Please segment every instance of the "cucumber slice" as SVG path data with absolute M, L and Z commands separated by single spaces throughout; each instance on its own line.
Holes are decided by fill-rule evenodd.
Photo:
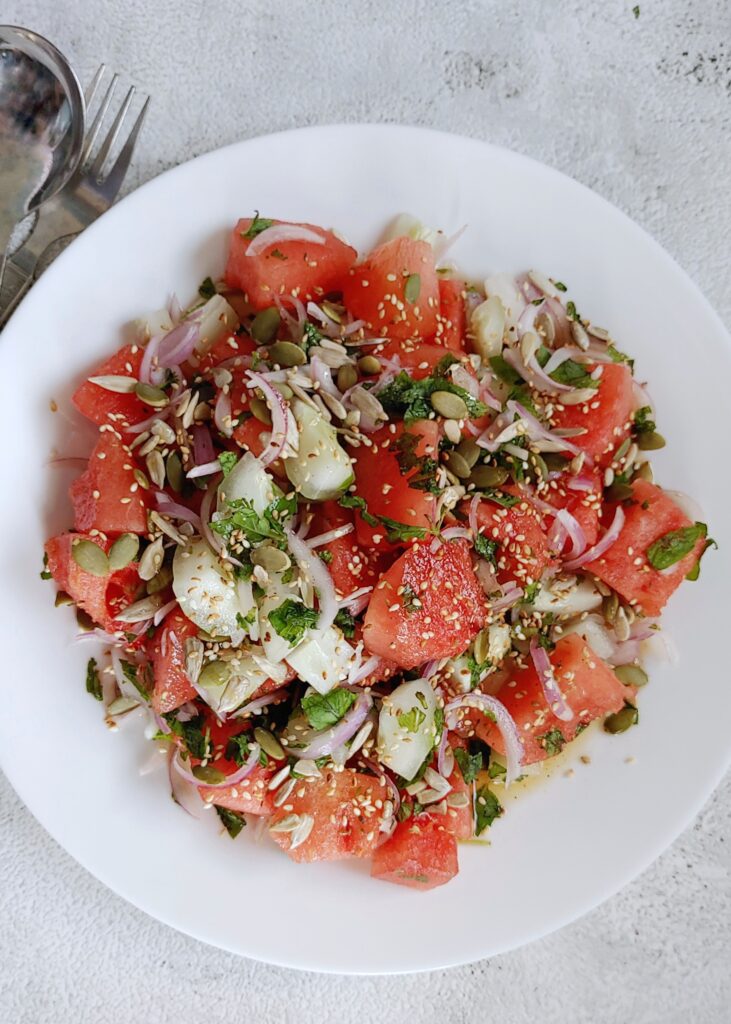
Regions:
M 309 630 L 304 640 L 287 655 L 287 661 L 301 679 L 309 684 L 321 694 L 325 694 L 347 678 L 349 670 L 355 656 L 355 651 L 337 627 L 331 627 L 324 631 Z
M 204 631 L 212 635 L 221 635 L 241 639 L 243 635 L 239 616 L 245 616 L 253 605 L 253 595 L 240 587 L 225 571 L 220 561 L 205 541 L 197 538 L 184 547 L 178 547 L 173 560 L 173 591 L 184 614 Z
M 408 780 L 412 779 L 432 749 L 435 741 L 435 713 L 437 705 L 435 694 L 428 680 L 417 680 L 399 685 L 388 697 L 383 699 L 379 720 L 378 737 L 378 751 L 380 760 L 400 776 Z
M 350 457 L 340 445 L 336 431 L 317 410 L 298 398 L 289 403 L 299 431 L 299 444 L 297 453 L 284 461 L 285 470 L 290 481 L 298 492 L 309 500 L 323 501 L 337 498 L 352 484 L 354 477 Z
M 229 502 L 243 499 L 251 503 L 257 513 L 262 514 L 265 508 L 274 500 L 275 494 L 273 481 L 260 462 L 251 452 L 246 452 L 226 478 L 223 479 L 218 489 L 218 503 L 219 509 Z

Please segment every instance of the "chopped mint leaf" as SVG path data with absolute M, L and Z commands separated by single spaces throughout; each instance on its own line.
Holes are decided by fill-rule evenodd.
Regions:
M 483 534 L 479 533 L 474 537 L 474 548 L 478 555 L 488 561 L 494 566 L 497 564 L 497 554 L 499 547 L 499 543 L 495 540 L 487 537 Z
M 374 528 L 379 525 L 379 520 L 368 512 L 365 499 L 360 496 L 353 494 L 345 494 L 339 500 L 339 504 L 343 507 L 356 509 L 360 512 L 363 519 L 366 524 Z
M 233 840 L 237 837 L 246 825 L 246 820 L 243 814 L 234 811 L 217 805 L 214 805 L 219 818 L 230 836 Z
M 347 639 L 352 639 L 355 634 L 355 618 L 344 608 L 337 612 L 334 622 L 341 630 Z
M 300 602 L 287 598 L 282 604 L 271 612 L 268 617 L 270 622 L 278 634 L 284 639 L 294 645 L 298 644 L 304 637 L 307 628 L 315 628 L 319 615 L 315 610 L 308 608 Z
M 475 834 L 479 837 L 503 812 L 503 808 L 495 795 L 486 785 L 477 790 L 475 800 Z
M 218 293 L 216 287 L 210 275 L 203 280 L 198 289 L 199 295 L 204 299 L 208 300 Z
M 234 736 L 230 737 L 226 744 L 225 753 L 226 758 L 235 762 L 240 768 L 248 758 L 250 751 L 250 745 L 246 733 L 242 732 Z
M 96 660 L 92 658 L 87 662 L 86 677 L 86 691 L 94 697 L 97 701 L 102 701 L 103 697 L 101 682 Z
M 330 728 L 340 721 L 356 700 L 356 694 L 346 689 L 337 687 L 324 695 L 313 692 L 304 697 L 301 702 L 303 711 L 311 727 L 319 731 Z
M 465 783 L 470 784 L 477 778 L 478 774 L 483 768 L 483 757 L 480 751 L 474 754 L 470 754 L 467 749 L 459 748 L 454 748 L 454 755 Z
M 416 449 L 422 440 L 420 436 L 405 431 L 391 446 L 392 450 L 396 452 L 398 464 L 402 475 L 407 476 L 407 483 L 410 488 L 426 491 L 435 494 L 439 494 L 441 490 L 436 481 L 436 472 L 438 468 L 438 462 L 434 459 L 425 455 L 420 456 L 416 454 Z
M 652 410 L 650 406 L 644 406 L 635 411 L 633 418 L 633 432 L 636 434 L 651 433 L 656 431 L 656 424 L 652 417 Z
M 255 215 L 249 227 L 246 232 L 242 233 L 242 237 L 246 239 L 253 239 L 259 234 L 273 225 L 274 221 L 270 219 L 263 218 L 259 216 L 259 211 L 255 211 Z
M 411 733 L 417 733 L 420 727 L 426 719 L 425 713 L 417 707 L 412 707 L 410 711 L 399 714 L 397 720 L 399 726 Z
M 235 453 L 226 451 L 219 454 L 218 458 L 224 477 L 227 477 L 236 465 L 238 461 L 238 458 Z
M 565 743 L 565 739 L 562 733 L 559 729 L 555 728 L 538 737 L 538 741 L 546 752 L 548 756 L 553 756 L 561 752 Z
M 267 539 L 281 544 L 285 544 L 284 522 L 295 513 L 297 506 L 296 494 L 276 498 L 267 506 L 262 514 L 257 513 L 252 502 L 246 499 L 237 499 L 227 502 L 229 513 L 224 517 L 210 523 L 211 528 L 228 542 L 233 531 L 242 531 L 250 543 L 257 543 Z
M 598 389 L 600 382 L 591 377 L 586 371 L 586 367 L 572 359 L 567 359 L 549 375 L 550 377 L 558 383 L 570 386 L 574 388 L 589 388 Z
M 494 488 L 486 488 L 481 491 L 484 497 L 496 504 L 505 508 L 511 508 L 519 503 L 520 498 L 516 496 Z
M 484 415 L 487 410 L 486 406 L 472 397 L 468 392 L 445 377 L 430 376 L 417 381 L 413 379 L 403 370 L 395 379 L 379 392 L 378 398 L 386 412 L 402 416 L 407 426 L 418 420 L 433 417 L 434 412 L 430 402 L 431 395 L 436 391 L 447 391 L 459 396 L 467 406 L 470 416 L 475 417 Z
M 647 559 L 651 566 L 657 570 L 661 570 L 669 568 L 691 552 L 697 541 L 707 536 L 707 525 L 697 521 L 694 525 L 666 533 L 649 546 L 647 550 Z

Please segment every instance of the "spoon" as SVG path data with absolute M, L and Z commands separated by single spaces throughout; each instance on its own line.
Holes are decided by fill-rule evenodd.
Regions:
M 81 155 L 85 129 L 85 103 L 77 78 L 63 55 L 47 40 L 31 30 L 12 26 L 0 26 L 0 281 L 6 255 L 18 248 L 24 239 L 16 226 L 65 185 L 75 170 Z

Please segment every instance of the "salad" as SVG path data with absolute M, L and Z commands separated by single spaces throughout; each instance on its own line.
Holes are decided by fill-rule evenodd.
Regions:
M 595 719 L 616 734 L 638 723 L 638 693 L 648 680 L 642 657 L 660 640 L 658 616 L 681 581 L 698 577 L 701 555 L 712 541 L 691 499 L 655 484 L 649 456 L 664 445 L 647 392 L 634 376 L 634 361 L 567 299 L 566 285 L 534 271 L 468 283 L 447 261 L 448 238 L 402 215 L 384 242 L 363 258 L 332 230 L 256 216 L 234 226 L 223 279 L 202 281 L 196 301 L 184 311 L 177 301 L 137 322 L 137 340 L 105 360 L 77 388 L 72 403 L 99 430 L 96 445 L 70 490 L 74 529 L 47 540 L 44 573 L 58 586 L 57 604 L 74 604 L 82 638 L 102 643 L 103 655 L 89 659 L 85 687 L 103 705 L 107 721 L 142 720 L 152 743 L 166 757 L 173 799 L 192 816 L 213 810 L 231 838 L 254 824 L 296 862 L 370 857 L 372 876 L 421 889 L 444 884 L 458 872 L 457 842 L 483 838 L 502 813 L 503 790 L 559 754 Z

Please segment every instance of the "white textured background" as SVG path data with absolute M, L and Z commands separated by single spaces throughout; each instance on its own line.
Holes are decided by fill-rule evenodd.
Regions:
M 180 161 L 234 140 L 293 126 L 322 122 L 387 120 L 428 125 L 492 140 L 546 161 L 599 191 L 650 230 L 692 275 L 729 324 L 731 313 L 727 239 L 731 234 L 731 8 L 726 0 L 642 0 L 638 19 L 629 0 L 357 0 L 5 0 L 0 17 L 49 35 L 71 59 L 85 82 L 102 60 L 154 95 L 154 102 L 129 181 L 130 188 Z M 731 784 L 727 779 L 694 825 L 651 869 L 614 899 L 573 926 L 516 953 L 447 972 L 400 978 L 348 979 L 296 973 L 244 961 L 199 944 L 151 920 L 102 888 L 47 837 L 0 776 L 0 1009 L 4 1024 L 168 1024 L 280 1024 L 328 1024 L 332 1022 L 454 1024 L 499 1021 L 503 1024 L 720 1024 L 731 1020 Z M 477 901 L 471 912 L 489 914 L 490 877 L 486 872 L 484 912 Z M 357 922 L 343 922 L 344 941 L 357 942 Z M 678 764 L 669 766 L 668 785 L 687 756 L 678 737 Z

